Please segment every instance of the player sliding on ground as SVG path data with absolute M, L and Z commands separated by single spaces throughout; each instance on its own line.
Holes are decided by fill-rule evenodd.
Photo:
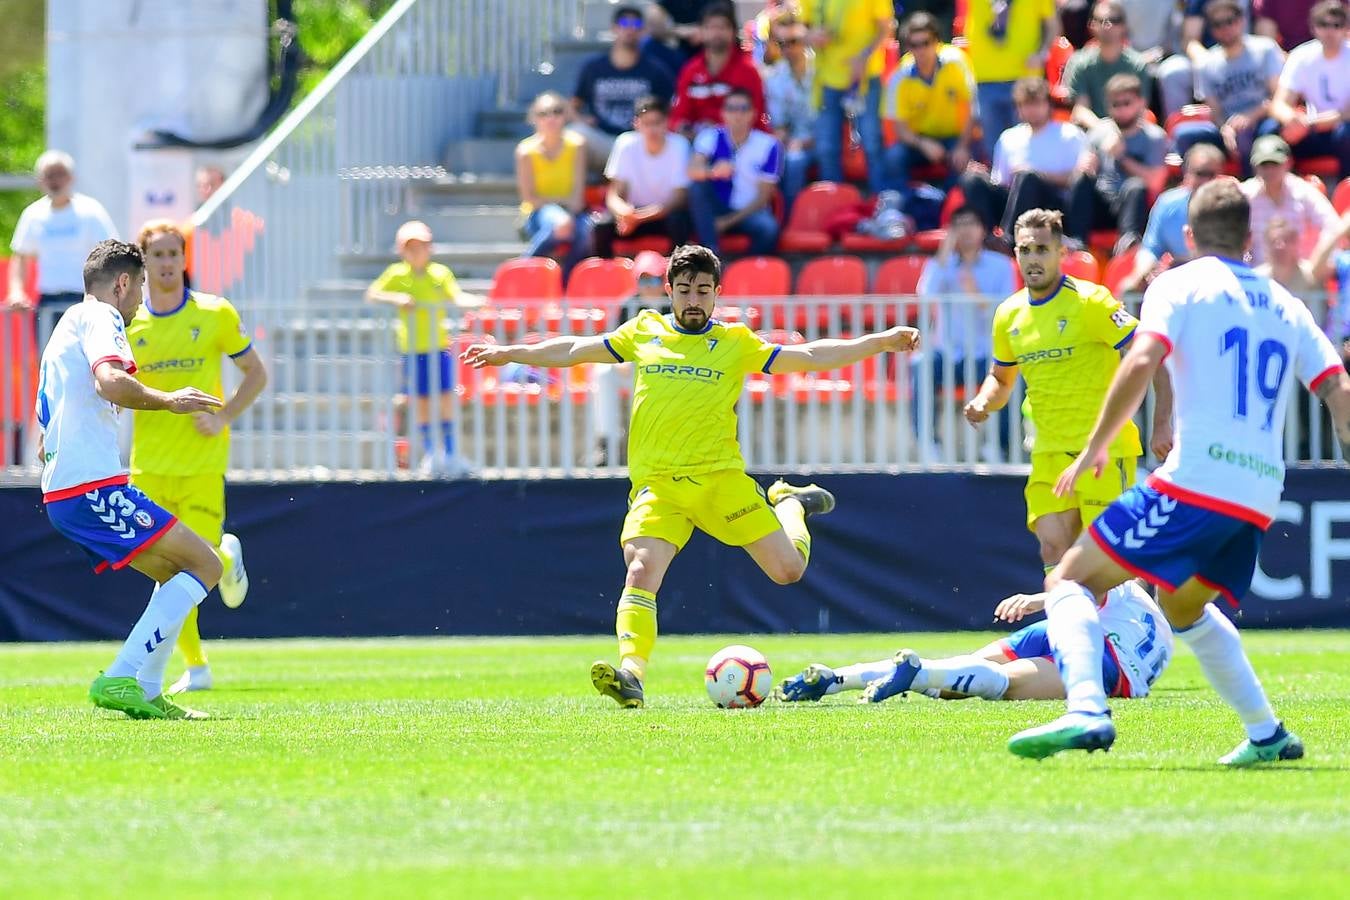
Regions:
M 124 325 L 140 305 L 144 280 L 144 258 L 138 245 L 107 239 L 94 246 L 82 273 L 87 296 L 61 317 L 42 356 L 36 415 L 41 431 L 43 501 L 54 528 L 86 550 L 97 572 L 131 566 L 157 582 L 146 608 L 111 665 L 92 684 L 88 695 L 97 706 L 123 712 L 133 718 L 205 718 L 204 714 L 181 707 L 162 694 L 164 672 L 183 621 L 221 577 L 222 563 L 206 542 L 128 482 L 128 470 L 120 464 L 118 445 L 119 409 L 159 409 L 185 415 L 215 411 L 222 401 L 191 386 L 167 393 L 145 386 L 134 377 L 136 366 Z
M 836 668 L 816 663 L 781 683 L 774 696 L 786 702 L 813 701 L 841 691 L 862 690 L 861 702 L 879 702 L 912 690 L 938 699 L 1051 700 L 1066 698 L 1044 620 L 1027 626 L 968 655 L 937 659 L 924 658 L 906 648 L 888 659 Z M 1099 612 L 1105 634 L 1099 655 L 1103 681 L 1114 698 L 1137 698 L 1146 696 L 1173 656 L 1173 635 L 1161 611 L 1139 582 L 1131 580 L 1111 590 Z M 1017 594 L 998 602 L 994 618 L 1014 624 L 1044 608 L 1045 594 Z
M 1220 594 L 1235 606 L 1251 584 L 1263 535 L 1278 509 L 1284 479 L 1283 426 L 1296 378 L 1329 406 L 1344 457 L 1350 458 L 1350 382 L 1339 356 L 1304 304 L 1275 282 L 1240 262 L 1250 243 L 1250 204 L 1235 180 L 1223 177 L 1202 186 L 1190 197 L 1186 233 L 1196 259 L 1157 277 L 1144 296 L 1139 333 L 1115 376 L 1085 448 L 1057 482 L 1056 495 L 1069 495 L 1085 475 L 1105 469 L 1113 439 L 1139 406 L 1158 367 L 1166 362 L 1175 392 L 1176 440 L 1163 465 L 1144 484 L 1130 489 L 1104 511 L 1046 579 L 1047 632 L 1056 653 L 1067 699 L 1067 714 L 1047 725 L 1022 731 L 1008 741 L 1011 752 L 1038 759 L 1068 749 L 1109 749 L 1115 740 L 1098 658 L 1104 629 L 1093 598 L 1135 575 L 1159 587 L 1159 604 L 1178 635 L 1194 652 L 1207 679 L 1241 718 L 1248 738 L 1218 762 L 1232 767 L 1303 757 L 1303 744 L 1275 716 L 1232 623 L 1209 602 Z
M 656 596 L 669 565 L 697 527 L 725 544 L 743 547 L 774 583 L 789 584 L 802 578 L 809 560 L 811 539 L 805 521 L 807 515 L 828 513 L 836 505 L 831 493 L 815 485 L 796 487 L 779 480 L 765 492 L 747 473 L 737 440 L 736 403 L 748 372 L 781 373 L 826 370 L 848 365 L 885 351 L 909 352 L 919 346 L 919 331 L 904 326 L 851 339 L 824 339 L 787 347 L 771 344 L 744 325 L 722 323 L 711 316 L 721 290 L 719 258 L 705 247 L 690 244 L 676 249 L 669 262 L 665 285 L 674 312 L 667 316 L 647 309 L 606 336 L 557 337 L 531 346 L 474 344 L 462 356 L 474 368 L 513 362 L 558 368 L 586 363 L 635 363 L 636 376 L 628 444 L 632 489 L 621 535 L 627 574 L 617 613 L 620 665 L 597 661 L 590 670 L 594 687 L 626 708 L 643 706 L 643 679 L 657 636 Z

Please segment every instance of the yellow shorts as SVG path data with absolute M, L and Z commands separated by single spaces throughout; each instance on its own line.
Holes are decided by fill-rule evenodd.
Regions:
M 1083 526 L 1088 525 L 1112 502 L 1136 482 L 1138 457 L 1112 457 L 1099 479 L 1089 472 L 1079 480 L 1074 494 L 1062 498 L 1054 495 L 1054 487 L 1063 471 L 1077 458 L 1075 453 L 1053 451 L 1031 454 L 1031 472 L 1024 490 L 1027 509 L 1027 527 L 1034 532 L 1035 521 L 1041 516 L 1078 509 Z
M 219 474 L 177 476 L 144 473 L 132 476 L 131 481 L 154 501 L 178 518 L 185 525 L 213 546 L 219 546 L 223 531 L 224 506 L 224 476 Z
M 682 549 L 696 527 L 723 543 L 732 546 L 744 546 L 771 534 L 781 526 L 766 497 L 764 489 L 742 470 L 729 469 L 695 476 L 651 477 L 633 486 L 620 540 L 622 545 L 638 537 L 660 538 Z

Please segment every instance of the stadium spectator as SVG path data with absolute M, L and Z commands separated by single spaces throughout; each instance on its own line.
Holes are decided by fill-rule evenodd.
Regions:
M 1326 333 L 1338 349 L 1346 366 L 1350 371 L 1350 250 L 1345 249 L 1345 239 L 1350 236 L 1350 211 L 1346 211 L 1335 226 L 1324 234 L 1313 256 L 1312 267 L 1315 279 L 1320 284 L 1324 284 L 1327 278 L 1335 276 L 1337 287 L 1335 302 L 1328 307 L 1325 329 Z
M 762 79 L 751 58 L 741 48 L 737 40 L 734 6 L 726 0 L 712 0 L 703 11 L 701 18 L 702 52 L 687 62 L 679 74 L 670 116 L 670 127 L 691 139 L 703 128 L 719 126 L 724 101 L 733 90 L 740 89 L 748 94 L 754 107 L 756 127 L 767 130 L 768 126 Z
M 34 326 L 39 335 L 54 328 L 61 315 L 85 297 L 83 269 L 88 254 L 96 244 L 105 239 L 117 237 L 117 231 L 104 207 L 95 199 L 74 190 L 75 164 L 70 155 L 58 150 L 48 150 L 39 156 L 35 166 L 37 182 L 45 196 L 28 205 L 20 214 L 10 245 L 12 253 L 9 269 L 8 306 L 12 309 L 28 309 L 32 306 L 24 289 L 23 280 L 31 261 L 36 260 L 38 269 L 38 300 Z
M 933 319 L 919 326 L 927 336 L 924 349 L 913 356 L 911 383 L 918 387 L 920 366 L 930 367 L 934 391 L 945 388 L 945 367 L 950 363 L 956 380 L 969 388 L 977 388 L 990 367 L 990 300 L 996 303 L 1016 291 L 1012 265 L 1007 256 L 985 248 L 988 232 L 977 210 L 963 205 L 951 214 L 946 235 L 936 254 L 925 263 L 917 287 L 918 295 L 931 298 L 942 295 L 979 296 L 982 302 L 953 303 L 942 308 L 932 305 Z M 933 417 L 922 415 L 920 400 L 933 395 L 912 391 L 911 415 L 918 432 L 918 445 L 926 463 L 939 459 L 935 445 Z M 1005 455 L 1009 448 L 1010 419 L 1005 409 L 999 413 L 998 439 Z
M 1282 217 L 1299 231 L 1298 247 L 1301 253 L 1309 255 L 1324 231 L 1334 226 L 1337 217 L 1328 199 L 1319 188 L 1291 172 L 1291 153 L 1288 144 L 1277 135 L 1263 135 L 1254 144 L 1251 162 L 1256 174 L 1241 185 L 1251 204 L 1251 234 L 1263 235 L 1270 219 Z M 1252 265 L 1258 265 L 1265 261 L 1265 247 L 1260 240 L 1251 242 Z
M 1177 0 L 1124 0 L 1129 26 L 1129 43 L 1143 58 L 1148 65 L 1154 68 L 1174 50 L 1179 36 L 1179 10 Z
M 637 98 L 654 95 L 668 98 L 674 90 L 674 75 L 660 63 L 642 56 L 640 49 L 643 21 L 640 9 L 630 4 L 615 7 L 612 19 L 614 39 L 608 52 L 599 54 L 587 61 L 580 72 L 572 101 L 572 128 L 586 139 L 588 164 L 591 169 L 600 170 L 605 166 L 617 137 L 631 128 Z
M 1188 132 L 1177 136 L 1178 149 L 1182 153 L 1197 139 L 1223 145 L 1232 158 L 1240 160 L 1245 174 L 1250 175 L 1249 156 L 1258 128 L 1269 115 L 1284 58 L 1277 44 L 1268 37 L 1243 33 L 1242 6 L 1237 0 L 1209 0 L 1204 9 L 1206 21 L 1217 42 L 1205 52 L 1196 70 L 1195 94 L 1211 109 L 1214 124 L 1190 123 L 1180 126 Z
M 661 64 L 674 76 L 678 74 L 690 56 L 679 46 L 669 15 L 659 3 L 651 2 L 646 4 L 643 12 L 644 28 L 640 43 L 640 52 L 643 58 L 653 60 Z
M 658 0 L 647 7 L 646 16 L 653 26 L 653 33 L 663 40 L 673 40 L 684 62 L 697 54 L 704 42 L 704 34 L 701 24 L 703 14 L 707 7 L 718 0 Z
M 1141 243 L 1137 251 L 1133 270 L 1118 286 L 1121 295 L 1142 289 L 1145 281 L 1164 258 L 1170 258 L 1173 265 L 1189 260 L 1190 253 L 1184 231 L 1187 220 L 1189 199 L 1193 190 L 1223 173 L 1224 155 L 1218 147 L 1208 143 L 1197 143 L 1188 150 L 1185 157 L 1182 183 L 1160 195 L 1151 210 Z
M 605 169 L 605 177 L 610 181 L 605 203 L 610 216 L 597 221 L 594 231 L 595 248 L 598 256 L 612 257 L 614 237 L 667 236 L 677 246 L 687 242 L 690 231 L 687 203 L 689 144 L 685 137 L 667 132 L 669 103 L 664 97 L 649 96 L 637 99 L 632 129 L 618 138 Z
M 631 388 L 634 374 L 631 362 L 616 365 L 596 367 L 594 401 L 594 464 L 600 467 L 626 464 L 626 418 L 621 411 L 621 392 L 624 386 Z M 644 309 L 656 309 L 664 315 L 671 313 L 671 303 L 664 289 L 667 266 L 666 258 L 652 251 L 642 251 L 634 260 L 634 268 L 637 279 L 637 294 L 623 303 L 617 320 L 609 324 L 614 328 L 636 316 Z
M 702 243 L 715 254 L 720 254 L 720 235 L 727 233 L 740 233 L 750 237 L 750 254 L 766 254 L 772 252 L 777 243 L 779 224 L 770 206 L 781 175 L 782 149 L 775 137 L 753 127 L 756 111 L 749 91 L 735 87 L 727 96 L 723 108 L 724 126 L 705 130 L 695 139 L 690 167 L 690 203 L 695 229 Z
M 517 188 L 521 201 L 521 232 L 528 245 L 523 256 L 549 256 L 563 243 L 570 242 L 570 248 L 561 264 L 565 278 L 576 263 L 590 254 L 592 243 L 592 224 L 584 199 L 586 168 L 585 138 L 564 128 L 566 105 L 561 94 L 549 91 L 539 95 L 530 106 L 529 121 L 535 128 L 534 134 L 519 143 L 515 151 Z
M 905 44 L 907 51 L 885 87 L 884 117 L 893 123 L 897 141 L 886 151 L 888 181 L 907 203 L 911 193 L 910 174 L 916 163 L 945 164 L 948 173 L 943 188 L 949 188 L 964 171 L 970 160 L 976 121 L 974 76 L 967 58 L 959 49 L 940 42 L 937 19 L 924 11 L 911 15 L 905 24 Z
M 884 66 L 884 44 L 890 35 L 894 16 L 893 0 L 833 0 L 827 3 L 807 4 L 801 17 L 809 27 L 808 40 L 817 53 L 815 69 L 816 139 L 821 181 L 843 182 L 843 142 L 846 119 L 852 116 L 866 161 L 868 191 L 875 195 L 885 188 L 885 164 L 880 112 L 882 90 L 880 77 Z
M 1159 64 L 1157 75 L 1164 114 L 1169 116 L 1195 100 L 1195 73 L 1204 61 L 1205 52 L 1216 44 L 1216 39 L 1208 26 L 1204 12 L 1207 0 L 1185 0 L 1179 51 Z M 1239 0 L 1243 15 L 1242 33 L 1247 31 L 1248 0 Z
M 1270 277 L 1315 309 L 1315 301 L 1324 291 L 1325 279 L 1319 285 L 1312 260 L 1303 259 L 1299 252 L 1299 231 L 1294 225 L 1278 215 L 1268 221 L 1261 239 L 1264 243 L 1265 262 L 1255 267 L 1256 273 Z
M 227 176 L 223 169 L 215 165 L 204 165 L 197 168 L 195 175 L 195 183 L 198 206 L 202 205 L 222 187 Z
M 994 149 L 992 166 L 987 172 L 981 166 L 971 166 L 959 180 L 967 202 L 978 210 L 987 227 L 1001 222 L 1005 242 L 1011 238 L 1014 223 L 1022 212 L 1036 208 L 1061 209 L 1066 202 L 1068 185 L 1078 166 L 1085 143 L 1083 132 L 1071 123 L 1052 120 L 1049 87 L 1043 76 L 1021 79 L 1012 92 L 1021 123 L 1009 128 L 999 137 Z M 982 118 L 986 120 L 982 92 L 979 100 Z
M 1281 48 L 1288 51 L 1314 38 L 1310 25 L 1309 14 L 1316 0 L 1251 0 L 1251 10 L 1255 20 L 1253 30 L 1258 34 L 1275 40 Z
M 394 306 L 401 314 L 395 321 L 395 336 L 402 359 L 400 366 L 404 379 L 403 395 L 414 395 L 417 426 L 422 450 L 421 470 L 426 474 L 457 476 L 469 473 L 468 465 L 457 455 L 455 429 L 454 363 L 449 348 L 452 326 L 446 306 L 478 305 L 480 299 L 461 291 L 451 269 L 432 260 L 432 232 L 424 222 L 413 220 L 404 223 L 397 231 L 395 242 L 400 261 L 391 265 L 366 289 L 366 301 Z M 438 401 L 436 418 L 441 437 L 439 450 L 434 440 L 430 400 L 435 395 Z
M 1293 148 L 1294 158 L 1303 159 L 1319 156 L 1333 156 L 1339 159 L 1341 177 L 1350 177 L 1350 40 L 1347 27 L 1350 10 L 1339 0 L 1322 0 L 1311 9 L 1310 18 L 1316 39 L 1293 49 L 1285 63 L 1270 111 L 1275 120 L 1262 129 L 1261 133 L 1272 133 L 1278 128 L 1281 135 Z M 1304 110 L 1296 108 L 1302 102 Z
M 814 52 L 806 41 L 806 27 L 790 14 L 779 17 L 773 27 L 773 37 L 782 57 L 770 69 L 764 81 L 769 118 L 775 134 L 785 149 L 782 189 L 786 209 L 790 211 L 793 201 L 807 183 L 810 170 L 816 164 L 815 129 L 816 112 L 812 100 L 814 76 Z
M 1131 74 L 1139 80 L 1146 106 L 1152 90 L 1152 80 L 1143 56 L 1127 44 L 1128 28 L 1123 0 L 1101 0 L 1094 6 L 1089 28 L 1096 41 L 1073 53 L 1066 65 L 1063 75 L 1063 83 L 1073 104 L 1072 121 L 1089 132 L 1103 120 L 1111 117 L 1107 85 L 1112 78 L 1121 74 Z
M 1162 166 L 1167 147 L 1166 132 L 1146 119 L 1146 102 L 1140 80 L 1133 74 L 1124 73 L 1113 76 L 1107 83 L 1106 93 L 1110 116 L 1097 122 L 1088 135 L 1088 145 L 1070 188 L 1070 196 L 1065 231 L 1085 244 L 1092 229 L 1117 229 L 1120 235 L 1113 252 L 1119 255 L 1140 242 L 1147 220 L 1148 185 L 1153 173 Z
M 986 150 L 992 153 L 992 146 L 1006 130 L 1016 125 L 1019 120 L 1013 95 L 1015 83 L 1026 78 L 1043 76 L 1050 50 L 1061 33 L 1054 0 L 999 0 L 992 2 L 977 1 L 968 4 L 965 21 L 965 34 L 977 84 L 978 100 Z

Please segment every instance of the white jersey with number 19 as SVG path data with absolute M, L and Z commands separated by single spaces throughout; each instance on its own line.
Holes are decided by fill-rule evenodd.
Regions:
M 1175 499 L 1267 528 L 1277 511 L 1285 473 L 1283 428 L 1295 378 L 1312 390 L 1343 368 L 1338 355 L 1304 304 L 1280 285 L 1240 262 L 1208 255 L 1162 274 L 1151 285 L 1144 296 L 1138 334 L 1152 334 L 1168 347 L 1166 362 L 1175 393 L 1175 443 L 1169 456 L 1148 480 L 1148 485 Z

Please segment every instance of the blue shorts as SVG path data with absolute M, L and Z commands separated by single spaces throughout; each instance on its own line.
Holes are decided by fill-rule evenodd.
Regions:
M 50 520 L 57 531 L 83 548 L 90 559 L 96 573 L 123 568 L 165 534 L 178 519 L 156 504 L 138 488 L 123 483 L 95 487 L 84 493 L 48 502 L 46 508 Z
M 429 396 L 433 393 L 448 392 L 454 390 L 453 373 L 454 369 L 452 355 L 448 350 L 440 350 L 437 355 L 440 381 L 432 383 L 431 362 L 433 354 L 423 353 L 402 356 L 401 368 L 403 376 L 404 393 L 422 397 Z
M 1248 590 L 1254 574 L 1264 532 L 1255 524 L 1169 497 L 1147 485 L 1138 485 L 1125 492 L 1094 521 L 1088 531 L 1101 549 L 1124 569 L 1170 593 L 1192 578 L 1222 595 L 1234 607 Z
M 998 643 L 1007 659 L 1045 658 L 1055 661 L 1047 631 L 1047 622 L 1043 620 L 1023 628 Z M 1128 698 L 1132 695 L 1130 682 L 1124 675 L 1116 657 L 1116 650 L 1108 639 L 1104 643 L 1102 667 L 1103 683 L 1109 697 Z

